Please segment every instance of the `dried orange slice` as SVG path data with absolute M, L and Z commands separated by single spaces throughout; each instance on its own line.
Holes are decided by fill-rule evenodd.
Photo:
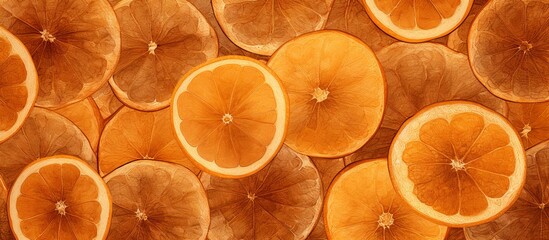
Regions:
M 85 99 L 54 111 L 62 115 L 67 118 L 80 128 L 87 138 L 92 147 L 95 153 L 98 147 L 99 138 L 104 124 L 98 108 L 94 101 L 90 97 Z
M 16 134 L 6 141 L 0 144 L 0 160 L 0 173 L 4 179 L 7 186 L 11 186 L 24 167 L 37 159 L 57 155 L 70 155 L 78 157 L 88 163 L 93 169 L 97 169 L 97 160 L 92 148 L 87 138 L 76 125 L 66 118 L 52 111 L 36 107 L 35 106 L 20 130 Z
M 32 55 L 39 77 L 39 86 L 37 106 L 52 108 L 59 108 L 84 99 L 100 88 L 111 77 L 120 54 L 120 30 L 118 22 L 112 8 L 107 0 L 81 1 L 73 1 L 69 2 L 61 0 L 41 1 L 30 1 L 0 0 L 0 25 L 5 27 L 21 39 Z
M 276 154 L 281 147 L 285 136 L 288 120 L 288 101 L 287 96 L 275 74 L 262 62 L 247 57 L 229 56 L 211 60 L 193 69 L 179 83 L 173 96 L 172 105 L 173 126 L 180 143 L 191 158 L 204 170 L 217 176 L 234 177 L 241 177 L 253 174 L 263 168 Z
M 549 138 L 549 102 L 537 103 L 516 103 L 508 102 L 508 114 L 507 118 L 519 133 L 521 137 L 525 150 Z
M 467 240 L 465 236 L 464 229 L 462 228 L 449 228 L 447 235 L 445 239 L 446 240 Z
M 5 240 L 10 240 L 15 239 L 11 231 L 9 222 L 9 218 L 7 210 L 8 192 L 7 188 L 3 180 L 0 177 L 0 239 Z
M 392 143 L 389 155 L 389 169 L 396 190 L 413 209 L 431 220 L 453 227 L 466 227 L 490 221 L 502 214 L 516 201 L 524 184 L 526 169 L 525 154 L 518 134 L 504 117 L 478 104 L 464 101 L 450 101 L 427 106 L 403 124 Z
M 369 15 L 376 24 L 385 32 L 394 37 L 403 41 L 414 42 L 421 42 L 440 37 L 446 35 L 459 26 L 466 17 L 473 3 L 473 0 L 455 0 L 441 1 L 419 0 L 361 0 Z
M 113 5 L 121 27 L 121 54 L 119 63 L 110 82 L 115 94 L 124 104 L 136 109 L 149 111 L 161 109 L 167 107 L 172 93 L 179 79 L 193 67 L 211 58 L 216 57 L 218 52 L 217 39 L 215 32 L 201 13 L 190 3 L 184 0 L 129 0 L 119 2 Z
M 350 165 L 338 174 L 330 186 L 324 202 L 324 218 L 328 239 L 395 239 L 418 240 L 443 240 L 447 231 L 447 227 L 430 222 L 414 212 L 397 194 L 392 186 L 385 159 L 377 159 L 360 161 Z
M 547 239 L 549 226 L 549 198 L 548 194 L 549 164 L 549 141 L 545 141 L 531 148 L 526 151 L 527 159 L 527 173 L 525 186 L 522 190 L 519 198 L 516 202 L 505 214 L 493 221 L 485 224 L 465 228 L 465 233 L 468 239 L 525 239 L 540 240 Z
M 92 95 L 93 100 L 99 109 L 102 119 L 108 119 L 117 111 L 124 105 L 120 102 L 113 92 L 109 84 L 106 83 L 97 91 Z
M 99 161 L 99 173 L 103 176 L 111 172 L 118 167 L 135 160 L 144 159 L 152 159 L 172 162 L 183 165 L 195 173 L 200 171 L 188 158 L 178 143 L 171 125 L 171 117 L 169 109 L 151 112 L 142 112 L 126 107 L 122 107 L 112 118 L 106 125 L 101 136 L 98 155 Z
M 468 15 L 461 25 L 448 35 L 447 42 L 447 46 L 452 49 L 461 53 L 468 54 L 467 40 L 468 34 L 472 23 L 477 15 L 482 9 L 486 1 L 474 1 L 471 9 Z
M 470 64 L 477 78 L 495 95 L 506 100 L 517 102 L 539 102 L 549 100 L 549 89 L 546 85 L 549 81 L 549 65 L 546 61 L 549 57 L 549 27 L 549 2 L 540 0 L 493 0 L 488 2 L 472 24 L 468 39 L 468 49 Z
M 23 124 L 36 100 L 38 92 L 38 78 L 36 70 L 30 54 L 18 38 L 5 29 L 0 27 L 0 142 L 4 141 L 16 133 Z
M 108 239 L 118 240 L 123 239 L 205 239 L 210 221 L 210 216 L 206 194 L 200 182 L 193 172 L 182 166 L 176 164 L 149 160 L 139 160 L 127 164 L 117 169 L 104 178 L 112 194 L 113 206 L 112 222 L 109 233 Z
M 287 147 L 283 147 L 273 161 L 263 169 L 253 175 L 239 179 L 230 179 L 217 177 L 203 172 L 200 178 L 208 196 L 211 218 L 211 224 L 208 234 L 209 239 L 305 239 L 311 231 L 319 218 L 322 205 L 322 183 L 318 172 L 308 157 L 296 153 Z
M 14 235 L 19 239 L 58 239 L 62 240 L 71 239 L 106 239 L 111 219 L 111 196 L 104 181 L 88 164 L 77 158 L 70 156 L 58 155 L 34 161 L 25 168 L 15 182 L 10 192 L 8 205 L 10 222 Z
M 287 0 L 277 1 L 271 0 L 247 1 L 223 0 L 212 0 L 212 4 L 215 15 L 219 24 L 230 40 L 240 47 L 251 52 L 262 55 L 270 55 L 284 43 L 293 38 L 302 34 L 322 29 L 326 22 L 333 0 L 309 0 L 293 1 Z
M 284 44 L 269 60 L 268 65 L 275 71 L 282 81 L 290 98 L 290 120 L 288 134 L 285 143 L 291 148 L 300 153 L 310 156 L 329 158 L 340 157 L 351 153 L 361 147 L 374 133 L 380 124 L 385 106 L 386 84 L 378 60 L 370 48 L 360 40 L 348 34 L 338 31 L 326 30 L 303 35 Z

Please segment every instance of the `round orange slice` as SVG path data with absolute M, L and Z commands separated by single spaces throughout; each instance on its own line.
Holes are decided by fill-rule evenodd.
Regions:
M 290 120 L 288 134 L 285 143 L 291 148 L 300 153 L 310 156 L 329 158 L 334 158 L 344 156 L 360 148 L 374 133 L 380 124 L 385 107 L 386 85 L 380 65 L 372 50 L 364 43 L 351 35 L 338 31 L 326 30 L 303 35 L 284 44 L 269 60 L 268 65 L 275 71 L 282 81 L 290 99 Z
M 50 239 L 54 240 L 83 239 L 106 239 L 111 219 L 111 196 L 104 181 L 88 164 L 77 158 L 70 156 L 58 155 L 51 157 L 40 159 L 28 165 L 21 173 L 11 188 L 8 205 L 10 222 L 12 230 L 17 239 Z
M 493 220 L 505 212 L 518 199 L 526 174 L 525 155 L 519 135 L 504 117 L 487 108 L 475 103 L 463 101 L 449 101 L 431 105 L 424 108 L 403 124 L 392 143 L 389 155 L 389 168 L 395 189 L 410 206 L 425 217 L 439 223 L 454 227 L 463 227 L 475 225 Z
M 318 172 L 308 157 L 296 153 L 287 147 L 283 147 L 273 161 L 260 171 L 248 177 L 237 179 L 231 179 L 218 177 L 202 172 L 200 178 L 208 196 L 211 218 L 211 224 L 208 234 L 209 239 L 305 239 L 309 234 L 319 219 L 322 206 L 322 183 Z
M 114 92 L 125 105 L 141 110 L 151 111 L 167 107 L 172 93 L 179 79 L 193 67 L 211 58 L 216 57 L 218 52 L 217 39 L 215 32 L 201 13 L 190 3 L 184 0 L 130 0 L 119 2 L 113 5 L 121 27 L 121 50 L 120 61 L 110 82 Z
M 443 240 L 447 231 L 447 227 L 435 224 L 415 213 L 396 193 L 392 186 L 385 159 L 376 159 L 360 161 L 350 165 L 338 174 L 330 186 L 324 202 L 324 219 L 328 239 L 377 239 L 435 240 Z
M 172 127 L 171 120 L 170 110 L 166 109 L 152 112 L 141 112 L 127 107 L 123 107 L 118 111 L 106 125 L 101 136 L 98 153 L 99 163 L 99 173 L 103 176 L 111 172 L 115 169 L 131 161 L 142 159 L 150 159 L 166 161 L 176 163 L 186 167 L 195 173 L 200 171 L 188 158 L 179 144 Z
M 549 102 L 537 103 L 516 103 L 508 102 L 508 115 L 507 117 L 511 123 L 520 134 L 524 147 L 527 149 L 549 138 Z
M 5 29 L 0 26 L 0 142 L 4 141 L 16 133 L 23 124 L 36 100 L 38 92 L 38 76 L 32 59 L 30 54 L 18 38 Z
M 15 239 L 15 238 L 12 233 L 10 228 L 8 212 L 7 210 L 8 192 L 7 188 L 3 180 L 0 177 L 0 239 L 5 240 L 11 240 Z
M 104 123 L 98 108 L 94 101 L 90 98 L 85 99 L 54 111 L 62 115 L 67 118 L 80 128 L 80 129 L 85 135 L 89 141 L 91 145 L 94 152 L 97 152 L 98 144 L 102 129 Z
M 117 111 L 123 106 L 122 102 L 116 97 L 109 84 L 106 83 L 97 91 L 92 95 L 93 100 L 99 109 L 101 116 L 104 120 L 108 119 Z
M 458 27 L 467 16 L 474 0 L 454 0 L 442 1 L 420 0 L 361 0 L 369 15 L 376 24 L 385 32 L 394 37 L 403 41 L 412 42 L 420 42 L 429 40 L 446 35 Z
M 179 141 L 189 156 L 193 160 L 204 170 L 214 175 L 228 177 L 241 177 L 250 175 L 262 169 L 268 162 L 272 160 L 282 145 L 286 132 L 288 121 L 288 101 L 287 96 L 276 75 L 262 62 L 247 57 L 229 56 L 211 60 L 193 69 L 179 83 L 172 98 L 172 109 L 173 125 Z
M 547 84 L 549 80 L 549 66 L 547 62 L 549 58 L 549 18 L 549 2 L 542 0 L 493 0 L 488 2 L 472 23 L 468 38 L 468 49 L 470 64 L 477 78 L 495 95 L 506 100 L 517 102 L 540 102 L 549 100 L 549 88 Z
M 5 27 L 21 39 L 30 52 L 35 63 L 39 78 L 39 88 L 36 106 L 52 108 L 59 108 L 84 99 L 100 88 L 111 76 L 118 61 L 120 50 L 120 28 L 114 12 L 107 0 L 75 1 L 52 0 L 48 1 L 30 1 L 0 0 L 0 25 Z
M 123 239 L 205 239 L 210 222 L 210 214 L 206 194 L 198 178 L 185 167 L 171 163 L 146 160 L 139 160 L 127 164 L 117 169 L 104 178 L 112 194 L 113 207 L 112 222 L 109 233 L 108 239 L 116 240 Z

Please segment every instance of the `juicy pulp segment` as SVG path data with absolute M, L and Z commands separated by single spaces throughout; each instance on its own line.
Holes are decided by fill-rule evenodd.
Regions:
M 415 28 L 416 26 L 422 29 L 428 29 L 433 28 L 439 25 L 443 19 L 449 18 L 454 14 L 456 9 L 460 4 L 462 0 L 374 0 L 375 3 L 380 10 L 386 14 L 389 15 L 394 24 L 402 28 L 409 29 Z
M 14 126 L 17 120 L 19 112 L 24 108 L 27 103 L 28 96 L 28 92 L 25 81 L 27 78 L 27 71 L 22 59 L 19 56 L 11 54 L 12 48 L 10 43 L 5 38 L 0 38 L 0 117 L 0 131 L 7 131 Z

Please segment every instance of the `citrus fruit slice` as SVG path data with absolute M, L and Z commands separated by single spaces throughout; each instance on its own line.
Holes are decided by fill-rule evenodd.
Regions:
M 377 159 L 360 161 L 350 165 L 338 174 L 330 186 L 324 202 L 324 218 L 328 239 L 376 239 L 443 240 L 447 231 L 447 227 L 430 222 L 414 212 L 397 194 L 392 186 L 385 159 Z
M 117 111 L 123 106 L 122 102 L 116 97 L 108 83 L 106 83 L 97 91 L 92 95 L 93 100 L 99 109 L 101 116 L 104 120 L 108 119 Z
M 282 145 L 286 131 L 288 120 L 288 101 L 287 96 L 275 74 L 262 62 L 247 57 L 229 56 L 211 60 L 195 68 L 182 78 L 176 89 L 172 98 L 172 107 L 173 125 L 180 143 L 191 158 L 204 170 L 217 176 L 234 177 L 241 177 L 253 174 L 263 168 L 276 154 Z
M 65 1 L 61 0 L 41 1 L 28 1 L 0 0 L 0 25 L 5 27 L 21 39 L 31 54 L 37 69 L 39 80 L 39 88 L 36 106 L 52 108 L 59 108 L 84 99 L 101 87 L 112 75 L 120 53 L 120 29 L 114 12 L 107 0 L 81 1 Z
M 82 131 L 87 138 L 94 152 L 96 152 L 98 147 L 99 138 L 104 124 L 98 108 L 94 101 L 90 98 L 85 99 L 54 111 L 58 113 L 69 119 L 71 121 Z
M 22 126 L 36 100 L 38 92 L 38 78 L 36 70 L 30 54 L 18 38 L 5 29 L 0 26 L 0 142 L 4 141 L 16 133 L 18 129 Z
M 202 172 L 200 178 L 208 196 L 211 218 L 211 224 L 208 234 L 209 239 L 305 239 L 311 231 L 319 218 L 322 205 L 322 183 L 318 172 L 308 157 L 298 154 L 284 146 L 270 164 L 258 172 L 248 177 L 237 179 L 231 179 L 218 177 Z
M 121 27 L 121 52 L 120 59 L 110 83 L 115 93 L 124 104 L 136 109 L 150 111 L 167 107 L 172 93 L 179 79 L 193 67 L 211 58 L 216 57 L 218 52 L 217 39 L 215 32 L 201 13 L 190 3 L 184 0 L 166 0 L 162 1 L 150 0 L 130 0 L 117 2 L 114 8 Z
M 26 165 L 40 158 L 56 155 L 73 155 L 85 161 L 93 168 L 97 169 L 97 160 L 88 139 L 76 125 L 66 118 L 52 111 L 36 107 L 31 112 L 27 119 L 19 131 L 6 141 L 0 144 L 0 173 L 8 187 L 12 185 L 16 178 Z
M 548 189 L 549 169 L 549 141 L 545 141 L 531 148 L 526 151 L 527 159 L 527 171 L 526 182 L 517 201 L 505 214 L 493 221 L 485 224 L 465 228 L 465 233 L 468 239 L 525 239 L 540 240 L 547 239 L 549 226 L 549 193 Z
M 464 229 L 462 228 L 449 228 L 447 235 L 445 239 L 446 240 L 467 240 L 465 236 Z
M 447 40 L 447 46 L 452 49 L 458 52 L 466 54 L 468 53 L 467 46 L 467 39 L 471 24 L 477 15 L 482 9 L 486 1 L 474 1 L 471 9 L 468 15 L 461 25 L 449 34 Z
M 262 55 L 270 55 L 284 43 L 289 40 L 302 34 L 322 29 L 326 22 L 333 0 L 309 0 L 293 1 L 287 0 L 279 1 L 271 0 L 247 1 L 225 0 L 212 0 L 212 5 L 217 21 L 230 40 L 245 50 Z
M 123 165 L 131 161 L 142 159 L 150 159 L 167 161 L 177 163 L 186 167 L 195 173 L 200 171 L 188 158 L 178 143 L 171 125 L 171 117 L 169 109 L 151 112 L 141 112 L 127 107 L 123 107 L 118 111 L 106 125 L 101 136 L 98 155 L 99 161 L 99 173 L 103 176 L 111 172 L 118 167 Z
M 108 238 L 113 240 L 124 239 L 205 239 L 210 221 L 208 202 L 205 191 L 197 177 L 185 167 L 171 163 L 146 160 L 139 160 L 127 164 L 117 169 L 105 177 L 105 181 L 111 192 L 113 201 L 113 216 Z
M 506 119 L 502 116 L 478 104 L 464 101 L 450 101 L 431 105 L 424 108 L 403 124 L 392 143 L 389 155 L 389 168 L 395 189 L 413 209 L 431 220 L 453 227 L 466 227 L 490 221 L 504 213 L 516 200 L 524 183 L 526 169 L 525 156 L 518 134 Z
M 378 60 L 370 48 L 360 40 L 348 34 L 338 31 L 325 30 L 303 35 L 292 40 L 283 45 L 269 60 L 268 65 L 275 71 L 282 81 L 290 99 L 290 120 L 288 134 L 285 143 L 291 148 L 300 153 L 310 156 L 329 158 L 335 158 L 349 154 L 362 146 L 374 133 L 380 124 L 385 106 L 386 84 Z
M 62 240 L 73 239 L 106 239 L 111 219 L 111 196 L 103 179 L 86 163 L 75 157 L 62 155 L 57 155 L 35 161 L 28 165 L 20 174 L 10 191 L 8 205 L 10 222 L 14 235 L 19 239 L 58 239 Z
M 537 103 L 516 103 L 508 102 L 508 113 L 507 118 L 519 133 L 521 137 L 524 148 L 527 149 L 549 138 L 549 102 Z
M 549 80 L 549 66 L 547 62 L 549 58 L 549 18 L 549 2 L 542 0 L 493 0 L 488 2 L 472 23 L 468 38 L 468 53 L 471 66 L 478 79 L 495 95 L 506 100 L 518 102 L 539 102 L 549 100 L 549 89 L 546 84 Z
M 372 138 L 361 149 L 345 158 L 351 162 L 371 158 L 386 158 L 393 138 L 403 122 L 426 106 L 438 102 L 449 100 L 465 100 L 477 102 L 498 112 L 504 114 L 506 105 L 504 101 L 494 96 L 476 79 L 469 66 L 466 55 L 457 53 L 440 44 L 424 43 L 418 44 L 396 43 L 377 52 L 378 57 L 383 67 L 388 88 L 387 105 L 381 126 Z
M 419 0 L 361 0 L 369 15 L 376 24 L 385 32 L 394 37 L 403 41 L 414 42 L 421 42 L 440 37 L 448 34 L 461 24 L 466 17 L 473 3 L 473 0 L 457 0 L 441 1 Z
M 3 180 L 0 177 L 0 239 L 5 240 L 10 240 L 15 239 L 11 231 L 9 222 L 9 218 L 7 210 L 8 192 L 7 188 Z

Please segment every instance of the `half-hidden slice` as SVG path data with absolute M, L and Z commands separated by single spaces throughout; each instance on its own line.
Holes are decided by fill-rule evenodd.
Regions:
M 94 152 L 97 152 L 98 145 L 100 136 L 103 128 L 104 122 L 103 118 L 101 116 L 99 109 L 90 96 L 88 98 L 59 109 L 54 111 L 58 113 L 69 119 L 71 121 L 84 133 L 88 140 Z
M 446 43 L 448 47 L 458 52 L 466 54 L 468 53 L 467 39 L 470 28 L 474 20 L 477 15 L 482 9 L 486 1 L 478 1 L 474 1 L 474 2 L 468 15 L 462 24 L 448 35 L 447 41 Z
M 525 149 L 527 149 L 545 140 L 549 139 L 549 102 L 533 103 L 518 103 L 508 102 L 508 111 L 507 118 L 515 128 L 519 132 Z
M 123 106 L 124 106 L 122 102 L 116 97 L 109 83 L 105 83 L 102 87 L 91 96 L 96 104 L 100 111 L 101 117 L 106 120 L 108 119 L 117 111 Z
M 15 239 L 12 232 L 10 228 L 9 218 L 7 209 L 8 194 L 8 190 L 2 178 L 0 176 L 0 239 L 5 240 L 11 240 Z
M 447 235 L 445 239 L 446 240 L 467 240 L 466 236 L 465 238 L 464 228 L 449 228 Z

